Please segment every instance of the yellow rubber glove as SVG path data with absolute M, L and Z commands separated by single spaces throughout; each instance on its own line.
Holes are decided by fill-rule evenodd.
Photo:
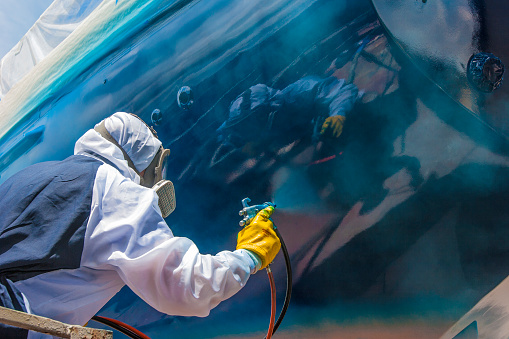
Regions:
M 326 119 L 322 125 L 321 131 L 320 134 L 325 135 L 329 135 L 335 138 L 337 138 L 341 135 L 343 128 L 344 122 L 346 118 L 343 116 L 338 115 L 336 116 L 331 116 L 327 118 Z
M 274 260 L 281 247 L 281 243 L 274 230 L 272 221 L 269 218 L 275 207 L 270 206 L 257 213 L 253 220 L 239 232 L 237 242 L 237 249 L 246 249 L 256 254 L 260 258 L 262 263 L 261 268 L 264 268 Z

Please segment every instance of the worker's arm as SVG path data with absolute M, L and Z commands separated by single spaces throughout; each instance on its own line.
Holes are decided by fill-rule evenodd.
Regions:
M 146 302 L 161 312 L 174 315 L 195 316 L 205 316 L 222 301 L 232 296 L 242 288 L 255 268 L 255 264 L 246 250 L 228 251 L 221 252 L 216 255 L 203 255 L 189 238 L 175 237 L 160 214 L 155 192 L 135 184 L 119 175 L 113 175 L 115 170 L 108 166 L 104 166 L 98 171 L 94 196 L 98 197 L 93 206 L 85 241 L 82 264 L 93 269 L 115 270 L 129 287 Z

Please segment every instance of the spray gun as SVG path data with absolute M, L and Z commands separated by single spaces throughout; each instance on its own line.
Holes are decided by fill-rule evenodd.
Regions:
M 274 229 L 281 243 L 281 248 L 284 254 L 287 273 L 287 289 L 284 304 L 282 309 L 276 322 L 274 324 L 276 309 L 276 295 L 274 279 L 271 269 L 268 264 L 266 268 L 271 286 L 271 317 L 268 332 L 265 339 L 271 339 L 272 336 L 276 331 L 283 319 L 290 301 L 292 288 L 292 273 L 290 259 L 288 251 L 280 233 L 274 224 Z M 243 209 L 239 211 L 239 215 L 244 218 L 238 223 L 242 228 L 251 222 L 258 212 L 270 206 L 276 207 L 275 203 L 268 202 L 258 205 L 249 206 L 251 200 L 247 197 L 241 200 Z
M 239 223 L 240 226 L 243 227 L 249 224 L 259 211 L 260 211 L 270 206 L 275 207 L 276 207 L 276 205 L 270 202 L 265 202 L 264 204 L 258 205 L 248 206 L 249 202 L 251 202 L 251 199 L 247 198 L 243 198 L 245 199 L 242 199 L 242 203 L 243 209 L 239 211 L 239 215 L 244 217 L 243 218 Z

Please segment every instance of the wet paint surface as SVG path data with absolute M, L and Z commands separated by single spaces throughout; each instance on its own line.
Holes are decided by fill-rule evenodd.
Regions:
M 373 337 L 372 333 L 386 333 L 393 338 L 407 338 L 413 329 L 421 328 L 417 333 L 439 335 L 507 276 L 509 261 L 506 198 L 509 188 L 509 164 L 507 139 L 478 117 L 427 73 L 394 40 L 398 29 L 388 34 L 389 24 L 380 20 L 370 1 L 348 2 L 327 1 L 299 2 L 278 1 L 269 6 L 259 1 L 197 1 L 170 18 L 163 17 L 155 29 L 138 36 L 135 44 L 125 40 L 125 49 L 89 68 L 52 101 L 40 103 L 40 110 L 20 132 L 44 124 L 43 141 L 25 150 L 3 170 L 1 180 L 33 162 L 64 158 L 72 153 L 74 141 L 94 123 L 116 111 L 131 111 L 150 123 L 155 108 L 160 112 L 155 128 L 165 147 L 172 149 L 169 178 L 176 184 L 177 210 L 166 219 L 174 234 L 192 238 L 204 254 L 234 248 L 242 199 L 249 196 L 255 204 L 273 200 L 278 206 L 273 217 L 288 246 L 294 271 L 294 292 L 290 309 L 279 331 L 291 337 L 297 327 L 304 333 L 318 333 L 334 335 Z M 165 316 L 151 309 L 128 290 L 123 290 L 102 311 L 102 315 L 116 318 L 136 326 L 153 338 L 177 337 L 182 338 L 246 337 L 266 329 L 269 315 L 269 287 L 265 274 L 255 274 L 240 293 L 217 307 L 207 319 Z M 278 257 L 273 265 L 279 294 L 279 306 L 284 300 L 284 258 Z M 459 46 L 470 52 L 471 30 L 457 29 Z M 193 94 L 193 105 L 178 104 L 177 93 L 186 85 Z M 394 326 L 394 320 L 404 324 L 409 318 L 430 321 L 430 327 Z M 15 142 L 4 138 L 1 146 L 4 155 Z M 443 67 L 452 74 L 457 71 L 454 63 Z M 439 51 L 451 56 L 456 47 Z M 343 327 L 354 321 L 355 328 Z
M 394 41 L 423 73 L 430 78 L 450 96 L 500 133 L 507 136 L 508 130 L 505 114 L 508 100 L 508 86 L 503 86 L 492 92 L 486 93 L 479 90 L 475 83 L 468 78 L 470 58 L 477 53 L 491 53 L 507 65 L 509 61 L 509 51 L 505 42 L 505 19 L 509 8 L 507 4 L 496 1 L 470 1 L 464 0 L 452 1 L 396 1 L 374 0 L 373 3 L 381 20 Z

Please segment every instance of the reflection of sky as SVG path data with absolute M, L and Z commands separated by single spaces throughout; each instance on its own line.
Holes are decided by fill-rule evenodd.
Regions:
M 54 0 L 2 0 L 0 8 L 0 58 L 10 51 L 25 34 L 40 16 L 53 1 Z

